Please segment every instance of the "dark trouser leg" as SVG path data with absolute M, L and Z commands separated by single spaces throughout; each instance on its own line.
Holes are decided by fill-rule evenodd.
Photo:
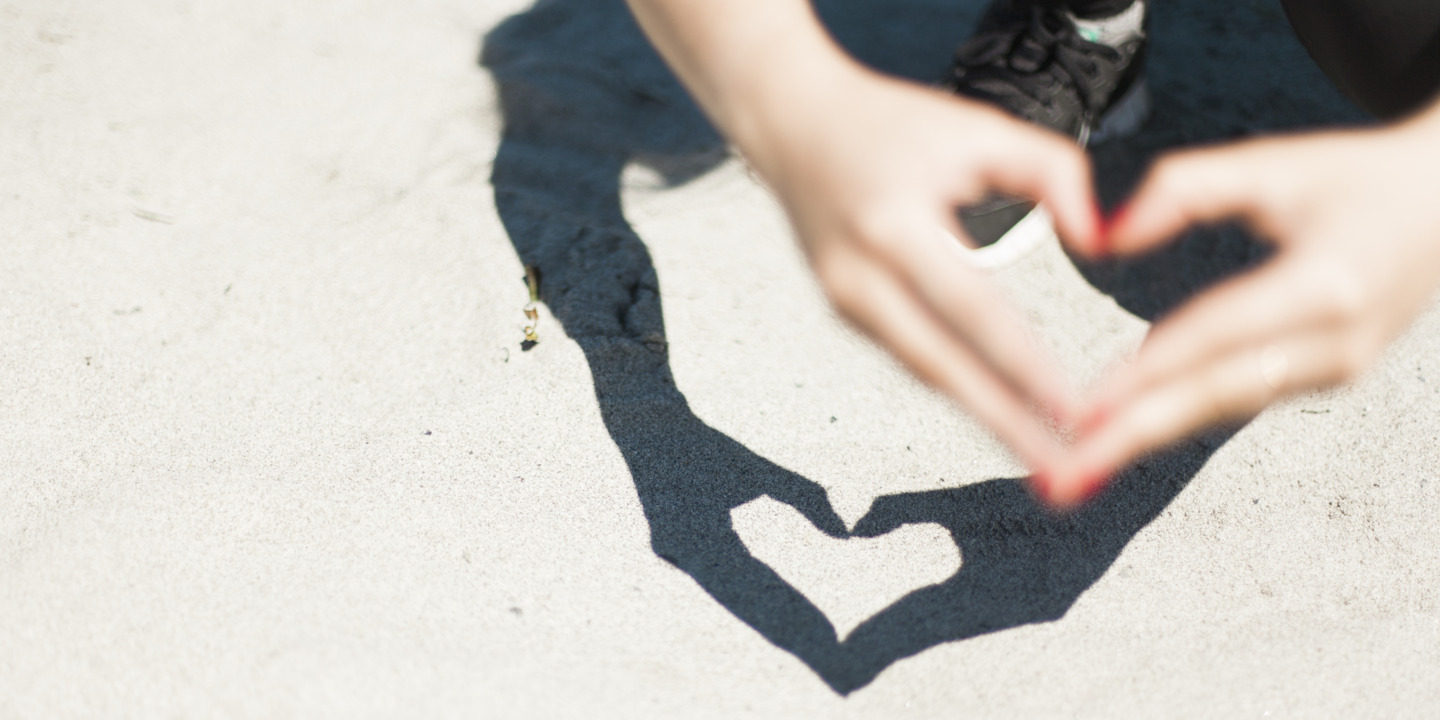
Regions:
M 1337 86 L 1361 107 L 1383 118 L 1391 118 L 1417 109 L 1433 97 L 1440 84 L 1440 3 L 1429 0 L 1281 0 L 1284 8 L 1297 34 L 1316 62 Z

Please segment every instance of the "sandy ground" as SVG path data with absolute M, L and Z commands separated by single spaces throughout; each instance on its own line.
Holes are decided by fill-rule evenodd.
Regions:
M 1058 519 L 1037 511 L 1014 480 L 1021 471 L 979 426 L 906 376 L 829 314 L 773 203 L 696 114 L 614 0 L 365 2 L 4 0 L 0 11 L 0 717 L 1377 717 L 1434 716 L 1440 709 L 1439 315 L 1430 312 L 1356 387 L 1279 405 L 1238 431 L 1212 434 L 1142 464 L 1084 514 Z M 1262 131 L 1361 119 L 1312 67 L 1271 0 L 1174 0 L 1155 12 L 1155 114 L 1142 135 L 1097 151 L 1106 196 L 1119 197 L 1156 150 Z M 1051 243 L 997 275 L 1082 381 L 1139 340 L 1148 321 L 1206 283 L 1264 255 L 1237 231 L 1196 232 L 1157 260 L 1079 269 Z M 822 2 L 835 33 L 869 63 L 918 79 L 935 79 L 979 8 L 959 1 Z M 545 272 L 540 344 L 522 351 L 525 263 Z

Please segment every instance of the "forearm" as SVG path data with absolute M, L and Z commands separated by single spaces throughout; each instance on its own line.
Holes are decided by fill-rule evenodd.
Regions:
M 817 18 L 808 0 L 627 0 L 649 38 L 718 129 L 747 153 L 759 144 L 776 106 L 802 102 L 805 95 L 822 92 L 827 79 L 860 69 L 834 42 Z

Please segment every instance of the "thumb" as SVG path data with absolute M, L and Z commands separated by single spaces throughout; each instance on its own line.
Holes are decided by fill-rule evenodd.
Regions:
M 1082 253 L 1093 254 L 1099 250 L 1101 238 L 1101 220 L 1093 188 L 1090 163 L 1083 149 L 1058 134 L 1023 126 L 1007 129 L 1008 135 L 997 138 L 997 148 L 1003 148 L 1003 154 L 989 167 L 984 179 L 989 187 L 1002 193 L 1036 200 L 1046 208 L 1054 222 L 1057 233 L 1066 245 Z
M 1106 251 L 1121 255 L 1139 254 L 1154 249 L 1192 225 L 1231 219 L 1256 220 L 1263 194 L 1272 189 L 1265 172 L 1267 165 L 1249 146 L 1233 146 L 1225 148 L 1189 151 L 1168 156 L 1155 163 L 1129 202 L 1111 217 L 1102 242 Z
M 826 491 L 823 487 L 801 476 L 782 470 L 783 476 L 776 479 L 766 491 L 769 496 L 778 501 L 790 505 L 810 521 L 815 527 L 831 537 L 842 538 L 848 537 L 849 531 L 844 521 L 833 508 Z

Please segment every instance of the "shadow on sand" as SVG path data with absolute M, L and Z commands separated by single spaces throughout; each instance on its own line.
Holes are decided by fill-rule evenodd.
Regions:
M 996 479 L 960 488 L 880 497 L 853 532 L 864 537 L 883 534 L 905 523 L 934 522 L 948 528 L 964 557 L 962 569 L 944 583 L 915 591 L 863 623 L 842 642 L 823 613 L 748 551 L 731 527 L 730 510 L 764 494 L 793 506 L 827 535 L 850 535 L 819 485 L 761 457 L 693 416 L 670 371 L 658 280 L 646 248 L 621 215 L 620 176 L 627 163 L 645 163 L 677 185 L 725 161 L 728 151 L 641 36 L 620 0 L 543 0 L 504 22 L 485 38 L 481 63 L 495 78 L 506 122 L 492 177 L 498 210 L 518 255 L 543 273 L 542 298 L 586 355 L 606 428 L 627 462 L 648 522 L 654 552 L 691 576 L 708 594 L 772 643 L 798 657 L 841 695 L 865 686 L 893 662 L 941 644 L 1031 623 L 1057 620 L 1110 567 L 1127 543 L 1175 498 L 1226 436 L 1213 436 L 1145 461 L 1080 514 L 1056 518 L 1035 506 L 1016 479 Z M 1166 147 L 1303 122 L 1349 120 L 1359 117 L 1325 86 L 1286 31 L 1280 12 L 1261 2 L 1164 2 L 1150 80 L 1157 88 L 1157 112 L 1141 137 L 1097 152 L 1105 196 L 1113 201 L 1131 185 L 1151 154 Z M 896 74 L 929 81 L 944 73 L 952 43 L 964 36 L 979 8 L 971 3 L 910 0 L 904 2 L 820 3 L 822 14 L 842 42 L 865 61 Z M 1153 318 L 1205 285 L 1260 258 L 1258 246 L 1236 231 L 1194 232 L 1169 252 L 1137 262 L 1081 267 L 1088 280 L 1142 317 Z M 1215 95 L 1222 78 L 1232 92 Z M 1197 59 L 1216 67 L 1196 71 Z

